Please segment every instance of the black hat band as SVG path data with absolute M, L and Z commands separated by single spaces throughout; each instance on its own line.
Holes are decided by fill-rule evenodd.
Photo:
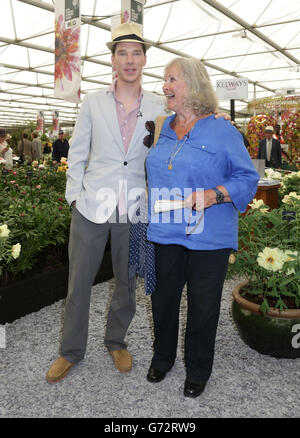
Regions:
M 116 42 L 126 39 L 136 40 L 143 43 L 145 42 L 144 40 L 135 34 L 130 34 L 126 35 L 120 36 L 114 39 L 113 42 Z

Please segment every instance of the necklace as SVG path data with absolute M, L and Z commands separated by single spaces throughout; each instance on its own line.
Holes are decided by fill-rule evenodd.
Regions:
M 187 135 L 186 135 L 184 140 L 181 145 L 180 144 L 178 148 L 178 144 L 180 140 L 177 140 L 175 145 L 167 161 L 166 160 L 168 170 L 172 170 L 173 168 L 173 167 L 172 163 L 176 156 L 179 152 L 183 146 L 185 142 L 189 136 Z

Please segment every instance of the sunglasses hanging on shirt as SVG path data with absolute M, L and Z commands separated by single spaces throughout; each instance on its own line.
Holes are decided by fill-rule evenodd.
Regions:
M 145 124 L 145 126 L 147 130 L 149 133 L 149 135 L 145 136 L 143 140 L 143 144 L 148 148 L 149 148 L 153 145 L 154 139 L 155 124 L 154 121 L 147 121 Z

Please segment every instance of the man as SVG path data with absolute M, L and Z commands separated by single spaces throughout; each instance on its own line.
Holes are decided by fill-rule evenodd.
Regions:
M 64 131 L 60 130 L 62 131 L 59 131 L 59 138 L 53 143 L 52 150 L 52 156 L 53 162 L 54 164 L 59 163 L 60 163 L 62 157 L 68 158 L 69 146 L 69 145 L 68 141 L 64 138 Z
M 31 163 L 32 161 L 32 142 L 28 139 L 28 135 L 25 131 L 22 136 L 22 140 L 19 140 L 17 147 L 18 152 L 20 156 L 21 162 L 27 161 L 25 162 Z
M 272 126 L 267 126 L 265 129 L 265 139 L 261 140 L 259 144 L 259 149 L 257 159 L 266 159 L 265 163 L 266 167 L 281 168 L 281 146 L 279 141 L 273 138 L 274 130 Z
M 33 160 L 36 160 L 40 162 L 42 159 L 42 146 L 41 141 L 39 138 L 39 134 L 36 132 L 33 133 L 32 148 L 32 152 Z
M 150 45 L 144 42 L 138 24 L 126 23 L 117 27 L 112 35 L 112 41 L 106 45 L 112 50 L 112 63 L 116 70 L 117 79 L 113 86 L 85 96 L 83 100 L 72 138 L 68 164 L 66 199 L 73 208 L 69 248 L 70 265 L 68 297 L 66 307 L 60 357 L 52 365 L 46 377 L 49 382 L 56 382 L 65 376 L 74 364 L 83 359 L 87 342 L 90 295 L 94 278 L 100 266 L 107 241 L 110 234 L 112 259 L 115 281 L 115 289 L 109 309 L 104 342 L 110 353 L 117 369 L 121 372 L 129 372 L 132 366 L 132 359 L 124 339 L 128 328 L 135 313 L 135 294 L 134 285 L 128 282 L 128 256 L 130 224 L 126 212 L 126 202 L 129 212 L 135 203 L 135 199 L 127 199 L 126 194 L 137 187 L 145 188 L 144 163 L 148 150 L 143 144 L 143 139 L 146 134 L 145 121 L 152 120 L 164 112 L 164 99 L 141 89 L 141 81 L 142 69 L 146 62 L 146 51 Z M 106 210 L 101 208 L 107 204 L 108 198 L 111 203 Z

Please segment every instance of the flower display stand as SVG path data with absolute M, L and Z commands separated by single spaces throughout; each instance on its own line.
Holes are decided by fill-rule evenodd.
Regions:
M 68 267 L 66 266 L 58 269 L 34 276 L 0 288 L 0 324 L 10 323 L 19 318 L 28 314 L 39 310 L 46 306 L 50 305 L 59 300 L 65 298 L 67 294 L 68 278 Z M 105 251 L 101 267 L 95 279 L 94 284 L 100 283 L 109 280 L 113 275 L 110 251 Z
M 260 185 L 259 183 L 255 197 L 257 200 L 262 199 L 266 205 L 270 207 L 272 209 L 278 208 L 278 189 L 280 188 L 280 184 Z

